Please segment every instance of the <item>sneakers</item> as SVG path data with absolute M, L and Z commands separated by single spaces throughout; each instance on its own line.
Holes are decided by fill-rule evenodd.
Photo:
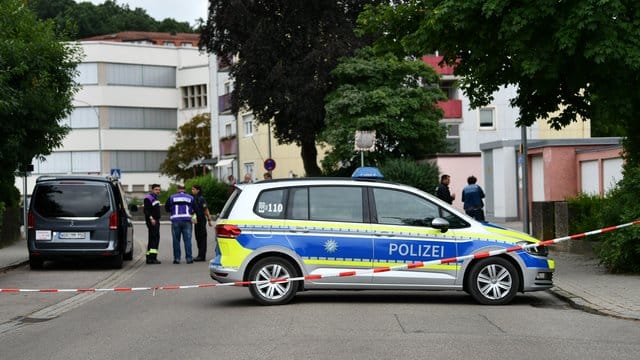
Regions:
M 180 264 L 180 261 L 179 260 L 175 260 L 174 259 L 173 264 Z
M 161 264 L 161 261 L 160 261 L 156 259 L 147 259 L 146 262 L 146 264 Z
M 205 261 L 205 258 L 203 257 L 197 256 L 199 257 L 194 258 L 193 261 L 197 262 L 201 262 Z

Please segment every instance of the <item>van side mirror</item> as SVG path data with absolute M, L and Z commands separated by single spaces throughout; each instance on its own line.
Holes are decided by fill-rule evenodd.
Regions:
M 440 232 L 444 233 L 448 231 L 450 225 L 448 221 L 442 218 L 436 218 L 432 220 L 431 227 L 435 228 L 440 230 Z

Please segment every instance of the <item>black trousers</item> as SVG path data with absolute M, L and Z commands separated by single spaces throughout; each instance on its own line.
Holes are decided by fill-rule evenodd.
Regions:
M 196 242 L 198 249 L 198 253 L 197 258 L 206 258 L 207 246 L 207 232 L 206 228 L 207 222 L 205 221 L 198 221 L 194 227 Z
M 148 229 L 148 238 L 147 251 L 152 250 L 158 250 L 160 239 L 160 221 L 155 221 L 155 225 L 151 224 L 150 220 L 146 218 L 146 225 Z

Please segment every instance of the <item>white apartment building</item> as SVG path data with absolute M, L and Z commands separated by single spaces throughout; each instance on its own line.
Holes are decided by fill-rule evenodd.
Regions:
M 63 122 L 72 129 L 61 146 L 43 160 L 33 159 L 34 170 L 27 180 L 27 193 L 31 190 L 38 176 L 53 174 L 107 174 L 119 172 L 126 191 L 138 194 L 148 191 L 151 183 L 159 183 L 165 190 L 172 180 L 159 173 L 159 166 L 166 157 L 168 148 L 174 143 L 177 128 L 198 114 L 210 113 L 209 86 L 209 56 L 197 49 L 199 34 L 180 34 L 137 32 L 125 32 L 85 39 L 78 42 L 85 56 L 78 68 L 77 82 L 82 86 L 73 101 L 75 109 Z M 16 179 L 16 186 L 22 190 L 22 179 Z M 217 146 L 213 151 L 212 157 L 217 156 Z

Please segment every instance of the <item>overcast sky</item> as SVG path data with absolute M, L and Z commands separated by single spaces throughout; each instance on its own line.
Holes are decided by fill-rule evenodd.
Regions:
M 131 9 L 142 8 L 152 17 L 160 21 L 166 18 L 171 18 L 183 22 L 185 21 L 194 26 L 195 19 L 202 18 L 206 20 L 208 4 L 208 0 L 115 0 L 119 4 L 128 4 Z M 94 4 L 101 4 L 105 0 L 76 0 L 77 3 L 89 1 Z

